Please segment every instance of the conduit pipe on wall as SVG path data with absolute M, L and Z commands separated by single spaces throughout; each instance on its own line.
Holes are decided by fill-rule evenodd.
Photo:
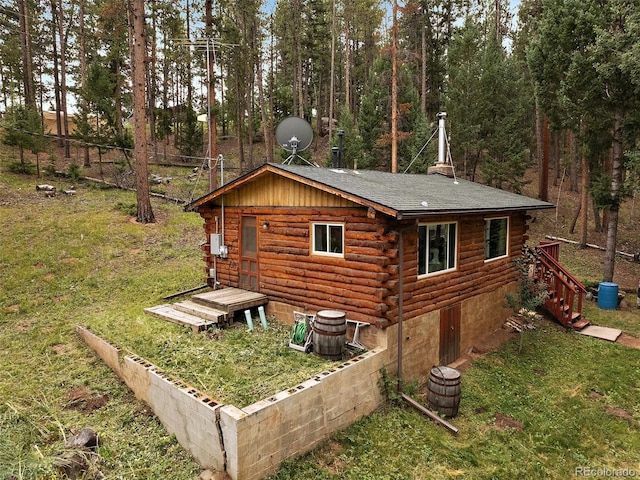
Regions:
M 397 360 L 397 389 L 398 393 L 402 393 L 402 365 L 403 343 L 403 304 L 404 282 L 404 229 L 400 229 L 398 242 L 399 242 L 398 252 L 399 256 L 399 266 L 398 273 L 399 277 L 398 288 L 398 293 L 399 297 L 398 302 L 398 336 L 397 341 L 398 345 Z

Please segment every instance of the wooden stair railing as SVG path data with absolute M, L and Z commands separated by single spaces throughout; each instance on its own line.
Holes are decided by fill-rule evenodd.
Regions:
M 564 326 L 580 330 L 590 324 L 582 316 L 583 299 L 587 291 L 583 284 L 562 266 L 558 260 L 558 245 L 554 243 L 540 244 L 542 245 L 530 250 L 537 262 L 534 268 L 534 276 L 538 281 L 546 283 L 549 294 L 544 304 L 548 311 Z

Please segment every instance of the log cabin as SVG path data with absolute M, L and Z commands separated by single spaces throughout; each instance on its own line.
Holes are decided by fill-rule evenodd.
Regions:
M 345 311 L 347 319 L 371 324 L 359 334 L 364 344 L 386 347 L 391 355 L 402 355 L 403 373 L 407 378 L 423 379 L 433 365 L 449 365 L 481 338 L 499 328 L 510 313 L 505 304 L 505 293 L 515 291 L 520 274 L 513 260 L 520 256 L 527 237 L 529 212 L 554 207 L 549 203 L 439 173 L 417 175 L 281 164 L 265 164 L 190 203 L 184 209 L 201 214 L 207 241 L 203 246 L 206 281 L 211 288 L 235 287 L 263 293 L 269 298 L 267 313 L 290 323 L 293 311 L 314 312 L 327 309 Z

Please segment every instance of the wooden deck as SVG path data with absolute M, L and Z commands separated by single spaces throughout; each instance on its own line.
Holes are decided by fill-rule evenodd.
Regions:
M 192 300 L 197 303 L 213 308 L 224 311 L 230 316 L 237 311 L 245 310 L 254 307 L 265 305 L 268 301 L 266 295 L 256 292 L 249 291 L 238 288 L 228 287 L 197 294 L 192 296 Z
M 230 287 L 211 291 L 194 295 L 188 300 L 172 304 L 165 304 L 144 309 L 146 313 L 161 319 L 191 327 L 195 332 L 204 330 L 213 325 L 219 325 L 231 321 L 236 311 L 242 311 L 264 305 L 268 302 L 266 295 L 237 288 Z

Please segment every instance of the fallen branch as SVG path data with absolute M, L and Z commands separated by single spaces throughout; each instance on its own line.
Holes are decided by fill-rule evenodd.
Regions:
M 411 405 L 418 410 L 428 416 L 428 417 L 444 426 L 444 427 L 456 436 L 458 432 L 458 428 L 454 426 L 416 401 L 407 395 L 402 392 L 401 397 Z
M 133 188 L 123 187 L 115 183 L 100 179 L 89 177 L 81 177 L 85 180 L 90 181 L 96 183 L 100 183 L 116 188 L 129 191 L 137 191 Z M 185 200 L 172 197 L 158 193 L 150 192 L 149 195 L 155 197 L 163 199 L 174 203 L 181 204 L 187 203 Z
M 551 236 L 546 234 L 545 238 L 548 239 L 576 245 L 579 245 L 579 242 L 559 237 Z M 640 261 L 640 253 L 632 254 L 620 251 L 616 251 L 616 254 L 629 258 L 632 260 L 637 262 Z M 605 248 L 594 244 L 587 243 L 586 246 L 587 247 L 603 251 L 607 250 Z

